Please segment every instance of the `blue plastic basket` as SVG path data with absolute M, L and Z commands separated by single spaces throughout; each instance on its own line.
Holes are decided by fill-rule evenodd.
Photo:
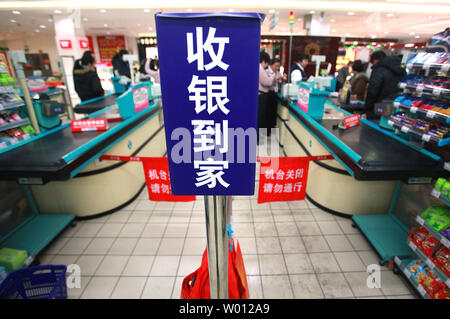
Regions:
M 67 299 L 67 290 L 65 274 L 66 274 L 67 267 L 63 265 L 45 265 L 15 270 L 9 274 L 5 280 L 0 285 L 0 299 Z

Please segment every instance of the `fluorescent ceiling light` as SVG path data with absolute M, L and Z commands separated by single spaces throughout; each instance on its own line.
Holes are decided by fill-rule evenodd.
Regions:
M 104 27 L 108 27 L 108 24 L 104 24 Z
M 47 27 L 44 25 L 40 25 L 40 28 L 45 29 Z
M 144 12 L 149 13 L 150 11 L 150 9 L 144 9 Z
M 415 34 L 414 32 L 410 32 L 409 35 L 411 35 L 411 36 Z
M 48 19 L 48 22 L 53 22 L 53 19 L 49 18 L 51 19 Z
M 374 39 L 378 36 L 375 35 L 371 35 L 371 38 Z
M 236 10 L 233 8 L 228 9 L 229 12 L 234 12 Z
M 407 43 L 409 44 L 405 44 L 405 47 L 412 47 L 415 45 L 412 43 Z
M 187 10 L 188 12 L 192 12 L 193 11 L 192 8 L 188 8 Z
M 332 22 L 332 23 L 336 21 L 335 19 L 331 19 L 330 22 Z
M 353 44 L 356 45 L 358 44 L 358 41 L 354 41 Z
M 153 30 L 153 28 L 152 27 L 148 27 L 148 30 Z
M 106 13 L 106 10 L 105 9 L 101 9 L 100 12 L 101 13 Z
M 332 32 L 336 32 L 337 30 L 336 29 L 332 29 Z
M 348 32 L 344 35 L 348 36 L 352 35 Z
M 347 12 L 347 14 L 351 16 L 356 14 L 353 12 Z
M 316 12 L 313 10 L 312 10 L 308 13 L 313 14 Z
M 56 14 L 60 14 L 63 12 L 60 10 L 56 10 L 58 9 L 54 10 L 54 13 Z
M 14 14 L 18 14 L 16 15 L 21 14 L 21 12 L 16 10 L 13 10 L 12 13 Z
M 84 21 L 88 21 L 88 18 L 84 17 L 86 18 L 83 18 Z
M 417 39 L 421 37 L 418 35 L 416 35 L 415 38 L 417 38 Z
M 16 21 L 17 20 L 11 19 L 10 22 L 15 23 Z
M 389 13 L 388 12 L 387 17 L 394 17 L 394 13 Z
M 269 12 L 270 14 L 274 14 L 275 12 L 275 10 L 274 9 L 270 9 Z

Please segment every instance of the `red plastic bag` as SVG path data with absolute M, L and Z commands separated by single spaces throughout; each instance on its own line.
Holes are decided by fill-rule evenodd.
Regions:
M 238 242 L 236 240 L 236 245 L 233 245 L 233 250 L 228 252 L 228 299 L 249 299 L 249 293 L 245 269 L 241 250 Z M 205 249 L 202 259 L 201 265 L 197 270 L 190 274 L 183 280 L 181 292 L 181 299 L 210 299 L 210 289 L 208 267 L 208 260 L 207 249 Z

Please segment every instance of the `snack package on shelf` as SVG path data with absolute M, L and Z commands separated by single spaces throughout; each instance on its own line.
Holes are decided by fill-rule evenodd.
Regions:
M 428 296 L 433 299 L 448 299 L 448 291 L 447 287 L 443 281 L 436 275 L 429 268 L 421 259 L 417 259 L 411 261 L 406 267 L 414 281 L 421 285 L 425 290 Z
M 450 276 L 450 249 L 449 249 L 444 246 L 440 246 L 436 252 L 433 257 L 433 261 L 436 266 L 446 274 L 446 276 Z
M 17 128 L 13 128 L 5 131 L 10 137 L 16 138 L 14 137 L 19 137 L 25 134 L 23 131 Z
M 443 230 L 439 232 L 440 234 L 449 240 L 450 240 L 450 228 Z
M 35 131 L 33 127 L 29 124 L 27 125 L 26 125 L 19 127 L 20 129 L 21 130 L 26 134 L 32 135 L 35 134 Z
M 450 294 L 448 288 L 446 288 L 439 291 L 432 296 L 433 299 L 450 299 Z
M 391 115 L 391 120 L 393 120 L 399 125 L 409 127 L 407 128 L 412 129 L 419 134 L 427 134 L 438 140 L 445 138 L 450 137 L 450 129 L 447 127 L 438 123 L 434 123 L 429 121 L 424 120 L 415 118 L 403 112 L 402 112 Z
M 430 269 L 426 268 L 425 270 L 426 274 L 425 275 L 419 283 L 424 287 L 428 295 L 428 296 L 432 296 L 442 290 L 446 288 L 445 284 L 437 275 L 433 273 Z
M 450 208 L 437 205 L 432 205 L 425 210 L 420 216 L 434 229 L 439 232 L 446 229 L 450 227 Z M 444 193 L 442 188 L 442 193 Z M 446 183 L 445 182 L 444 187 Z
M 432 257 L 433 252 L 435 248 L 440 244 L 439 240 L 434 237 L 431 233 L 429 233 L 427 229 L 423 227 L 421 227 L 417 229 L 411 229 L 409 236 L 410 240 L 428 257 Z
M 431 257 L 435 249 L 440 243 L 440 241 L 432 235 L 430 234 L 423 242 L 422 240 L 422 244 L 419 248 L 426 256 Z

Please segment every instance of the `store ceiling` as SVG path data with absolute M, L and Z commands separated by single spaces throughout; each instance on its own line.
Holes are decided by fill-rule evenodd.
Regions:
M 53 16 L 75 12 L 74 7 L 79 8 L 81 24 L 87 34 L 123 34 L 131 36 L 148 35 L 154 34 L 155 30 L 154 14 L 161 8 L 166 12 L 243 12 L 256 11 L 267 15 L 262 27 L 262 34 L 289 34 L 289 11 L 294 11 L 295 19 L 293 35 L 306 35 L 303 25 L 304 16 L 313 11 L 317 15 L 323 14 L 323 19 L 330 21 L 330 35 L 345 37 L 395 38 L 407 42 L 424 42 L 433 34 L 441 31 L 450 26 L 450 1 L 395 0 L 373 1 L 295 1 L 291 0 L 279 1 L 260 0 L 251 4 L 242 4 L 241 0 L 217 1 L 189 0 L 190 7 L 186 7 L 185 1 L 178 1 L 108 0 L 82 1 L 0 1 L 0 40 L 7 40 L 19 38 L 31 33 L 54 35 Z M 270 31 L 270 18 L 274 11 L 279 13 L 278 27 Z M 14 9 L 20 12 L 15 14 Z

